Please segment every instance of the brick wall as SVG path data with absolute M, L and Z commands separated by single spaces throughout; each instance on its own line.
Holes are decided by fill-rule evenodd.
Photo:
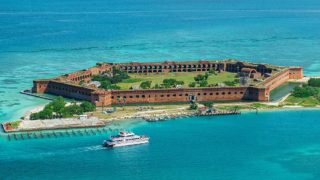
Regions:
M 123 102 L 128 103 L 144 103 L 165 102 L 189 102 L 189 96 L 196 96 L 198 101 L 207 101 L 230 100 L 241 100 L 245 97 L 247 89 L 246 87 L 228 87 L 222 88 L 214 87 L 212 88 L 197 88 L 171 89 L 147 90 L 122 91 L 124 90 L 113 91 L 111 96 L 112 104 L 123 103 Z
M 54 81 L 50 81 L 45 92 L 46 93 L 48 93 L 65 97 L 74 99 L 91 101 L 91 95 L 95 90 L 93 89 L 82 87 L 70 84 L 67 84 L 59 82 Z
M 303 68 L 301 67 L 291 67 L 289 70 L 289 78 L 292 79 L 302 79 L 303 77 Z
M 47 88 L 48 85 L 50 80 L 37 80 L 33 81 L 33 83 L 32 92 L 37 93 L 42 93 L 46 92 Z

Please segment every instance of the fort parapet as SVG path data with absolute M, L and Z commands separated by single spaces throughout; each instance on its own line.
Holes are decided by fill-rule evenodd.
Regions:
M 191 98 L 195 98 L 199 101 L 238 101 L 242 100 L 263 101 L 268 101 L 272 90 L 278 87 L 286 82 L 290 79 L 299 79 L 303 78 L 303 67 L 290 67 L 278 66 L 267 64 L 258 64 L 245 62 L 234 60 L 201 60 L 199 61 L 175 61 L 153 62 L 109 63 L 98 63 L 93 67 L 60 76 L 55 78 L 34 80 L 32 91 L 35 93 L 47 93 L 76 99 L 89 101 L 99 106 L 106 106 L 121 103 L 146 103 L 169 102 L 188 102 Z M 212 69 L 216 71 L 223 71 L 246 74 L 246 77 L 256 80 L 259 79 L 261 80 L 254 85 L 214 87 L 176 88 L 158 89 L 117 90 L 107 90 L 98 88 L 95 86 L 85 86 L 80 82 L 90 82 L 93 76 L 111 73 L 114 67 L 120 68 L 129 74 L 135 73 L 140 74 L 180 72 L 205 72 Z

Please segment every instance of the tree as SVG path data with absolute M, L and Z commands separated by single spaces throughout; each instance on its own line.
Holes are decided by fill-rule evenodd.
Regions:
M 97 107 L 93 104 L 89 102 L 85 101 L 86 102 L 82 102 L 80 105 L 81 109 L 82 107 L 83 112 L 91 112 L 95 110 L 96 108 Z
M 82 79 L 79 83 L 79 85 L 81 85 L 85 84 L 85 81 L 83 80 Z
M 202 102 L 203 105 L 209 108 L 212 108 L 213 106 L 213 102 Z
M 81 103 L 82 104 L 78 105 L 74 101 L 70 106 L 66 106 L 66 104 L 63 98 L 59 97 L 47 105 L 45 107 L 43 110 L 37 113 L 33 113 L 29 116 L 31 120 L 42 119 L 52 119 L 58 117 L 58 118 L 65 117 L 63 118 L 71 117 L 74 115 L 80 115 L 84 113 L 85 112 L 90 112 L 95 110 L 96 106 L 95 105 L 91 103 L 86 101 Z
M 166 88 L 174 87 L 178 85 L 184 85 L 184 81 L 178 81 L 175 79 L 169 78 L 171 79 L 164 79 L 163 82 L 163 86 Z
M 121 87 L 115 84 L 112 84 L 110 87 L 110 89 L 118 90 L 122 88 Z
M 195 87 L 196 86 L 196 82 L 191 82 L 191 84 L 190 82 L 188 86 L 191 87 Z
M 302 97 L 300 98 L 314 96 L 318 94 L 319 94 L 319 90 L 316 88 L 309 86 L 305 86 L 301 87 L 295 87 L 292 93 L 293 96 L 298 97 Z
M 170 86 L 175 84 L 176 82 L 176 80 L 171 78 L 167 79 L 165 79 L 163 80 L 163 84 L 167 84 L 170 85 Z
M 161 85 L 165 88 L 171 88 L 171 85 L 169 84 L 163 84 Z
M 204 76 L 204 79 L 207 80 L 209 76 L 209 73 L 207 71 Z
M 308 81 L 308 85 L 314 87 L 320 87 L 320 78 L 312 78 Z
M 115 84 L 122 82 L 125 79 L 127 79 L 131 77 L 126 72 L 119 68 L 115 67 L 114 67 L 112 71 L 112 77 L 104 76 L 95 76 L 91 79 L 94 81 L 99 81 L 101 84 L 100 88 L 107 89 L 120 89 L 120 87 Z
M 203 75 L 199 74 L 195 77 L 194 76 L 194 80 L 197 82 L 204 80 L 205 78 Z
M 65 107 L 66 103 L 63 97 L 59 96 L 58 98 L 54 100 L 50 103 L 48 104 L 48 108 L 51 108 L 53 112 L 57 112 L 57 113 L 61 112 L 61 110 Z
M 30 115 L 30 119 L 32 120 L 41 119 L 52 119 L 53 117 L 53 113 L 52 109 L 48 108 L 45 108 L 45 109 L 37 113 L 33 113 Z
M 179 85 L 184 85 L 185 84 L 184 81 L 176 81 L 176 83 L 174 84 Z
M 79 106 L 75 104 L 71 104 L 73 105 L 67 106 L 63 109 L 62 114 L 64 118 L 72 117 L 74 115 L 80 115 L 84 113 L 83 109 Z
M 198 109 L 198 105 L 195 103 L 191 103 L 189 108 L 192 110 L 197 110 Z
M 32 113 L 30 116 L 30 120 L 34 120 L 39 119 L 39 114 L 37 113 Z
M 217 75 L 217 73 L 215 69 L 210 69 L 209 72 L 209 74 Z
M 156 89 L 160 89 L 162 87 L 158 84 L 159 83 L 155 84 L 154 88 Z
M 105 81 L 100 81 L 101 85 L 100 84 L 100 88 L 106 89 L 110 89 L 111 85 L 112 85 L 110 81 L 108 80 L 103 80 Z
M 224 84 L 228 86 L 235 86 L 236 84 L 236 82 L 234 81 L 224 81 Z
M 145 89 L 150 89 L 151 87 L 152 81 L 145 81 L 140 84 L 140 88 Z
M 203 80 L 199 83 L 200 87 L 207 87 L 208 86 L 208 82 L 205 80 Z
M 115 67 L 113 67 L 113 76 L 110 80 L 111 83 L 114 84 L 121 82 L 122 80 L 130 78 L 128 74 L 126 74 L 128 73 L 119 68 Z

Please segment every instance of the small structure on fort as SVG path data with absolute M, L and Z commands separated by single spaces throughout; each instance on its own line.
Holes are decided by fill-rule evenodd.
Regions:
M 271 91 L 291 79 L 299 79 L 303 78 L 303 71 L 302 67 L 292 67 L 278 66 L 267 64 L 258 64 L 233 60 L 202 60 L 198 61 L 175 61 L 153 62 L 109 63 L 98 63 L 93 67 L 49 79 L 44 79 L 34 80 L 32 91 L 34 93 L 47 93 L 75 99 L 89 101 L 99 106 L 108 106 L 114 104 L 143 103 L 174 102 L 189 102 L 191 96 L 197 98 L 197 101 L 226 101 L 230 100 L 237 101 L 243 100 L 264 101 L 268 101 Z

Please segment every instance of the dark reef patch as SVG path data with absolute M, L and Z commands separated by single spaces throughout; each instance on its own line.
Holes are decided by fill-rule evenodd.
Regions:
M 16 106 L 22 104 L 20 103 L 13 103 L 11 104 L 6 105 L 10 107 Z
M 12 87 L 4 86 L 6 87 L 2 87 L 2 89 L 19 89 L 16 87 Z
M 268 160 L 274 163 L 280 164 L 283 167 L 293 173 L 301 174 L 310 174 L 314 180 L 319 179 L 320 179 L 320 149 L 316 148 L 318 149 L 309 149 L 305 151 L 289 152 L 281 154 L 278 156 L 269 158 Z
M 2 80 L 2 83 L 7 84 L 17 84 L 20 82 L 18 80 L 14 79 L 6 79 Z

